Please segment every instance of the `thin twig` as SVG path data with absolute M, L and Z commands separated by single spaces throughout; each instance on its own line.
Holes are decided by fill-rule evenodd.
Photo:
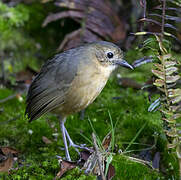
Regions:
M 140 3 L 142 4 L 143 10 L 143 18 L 146 18 L 146 10 L 147 4 L 146 0 L 141 0 Z M 141 23 L 140 27 L 140 31 L 143 31 L 144 22 L 142 23 Z
M 165 20 L 165 14 L 166 4 L 166 0 L 163 0 L 163 4 L 162 13 L 162 20 L 161 33 L 161 42 L 162 42 L 164 34 L 164 30 Z
M 151 163 L 152 162 L 141 160 L 143 159 L 140 159 L 132 157 L 128 157 L 128 159 L 135 162 L 140 163 L 149 167 L 153 169 L 154 169 Z
M 96 141 L 96 137 L 94 133 L 92 133 L 93 142 L 96 154 L 96 155 L 98 159 L 98 163 L 100 172 L 102 179 L 102 180 L 106 180 L 106 178 L 103 172 L 101 164 L 101 159 L 98 146 Z
M 146 0 L 143 1 L 144 3 L 143 2 L 144 6 L 143 18 L 146 18 L 146 10 L 147 4 Z

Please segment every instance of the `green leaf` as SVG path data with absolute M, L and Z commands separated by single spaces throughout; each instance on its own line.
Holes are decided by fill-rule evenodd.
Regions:
M 106 157 L 106 166 L 105 175 L 106 177 L 108 172 L 109 166 L 111 163 L 113 159 L 113 155 L 111 154 L 108 155 L 110 156 Z

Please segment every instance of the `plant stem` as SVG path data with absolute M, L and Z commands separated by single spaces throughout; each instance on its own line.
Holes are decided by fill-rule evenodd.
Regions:
M 166 4 L 166 0 L 163 0 L 162 14 L 162 20 L 161 33 L 161 42 L 162 42 L 164 34 L 164 30 L 165 20 L 165 12 Z
M 105 178 L 103 171 L 101 164 L 102 164 L 101 161 L 101 157 L 99 151 L 98 145 L 97 144 L 96 137 L 94 133 L 92 133 L 93 142 L 96 154 L 98 160 L 98 164 L 100 172 L 102 179 L 102 180 L 106 180 L 106 176 Z

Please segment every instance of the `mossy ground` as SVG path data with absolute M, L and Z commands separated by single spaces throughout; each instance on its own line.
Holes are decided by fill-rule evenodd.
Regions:
M 163 167 L 167 167 L 166 171 L 170 172 L 171 174 L 165 172 L 168 176 L 177 175 L 177 164 L 174 156 L 165 151 L 165 144 L 166 140 L 162 128 L 162 123 L 159 112 L 148 112 L 147 110 L 150 104 L 147 92 L 134 90 L 130 88 L 123 88 L 118 85 L 115 73 L 111 77 L 103 91 L 93 104 L 88 107 L 85 112 L 85 116 L 83 120 L 80 119 L 80 114 L 70 115 L 67 120 L 66 126 L 73 140 L 77 143 L 85 143 L 89 146 L 91 146 L 90 142 L 85 139 L 84 136 L 91 140 L 92 129 L 88 120 L 89 118 L 96 132 L 101 140 L 111 129 L 109 111 L 115 127 L 115 141 L 116 149 L 122 149 L 125 155 L 115 154 L 113 160 L 113 164 L 116 170 L 116 175 L 113 179 L 123 179 L 121 180 L 132 179 L 136 180 L 145 179 L 163 179 L 163 174 L 149 168 L 139 163 L 128 160 L 127 156 L 132 155 L 138 155 L 141 150 L 151 147 L 156 139 L 155 150 L 161 152 L 161 163 L 165 163 Z M 64 146 L 63 145 L 58 121 L 56 116 L 52 114 L 48 114 L 29 124 L 27 119 L 24 115 L 25 109 L 25 95 L 23 95 L 23 101 L 21 102 L 16 98 L 13 99 L 1 104 L 0 125 L 0 145 L 13 147 L 20 152 L 19 157 L 22 166 L 17 170 L 13 170 L 10 175 L 0 175 L 9 179 L 52 179 L 60 169 L 56 155 L 65 156 L 63 151 L 59 148 Z M 67 173 L 63 177 L 63 179 L 97 179 L 93 176 L 86 176 L 76 168 Z M 149 66 L 143 68 L 146 74 L 139 77 L 140 71 L 133 72 L 126 70 L 120 72 L 122 76 L 131 77 L 136 77 L 136 72 L 138 75 L 138 79 L 140 82 L 145 80 L 146 77 L 149 77 Z M 13 91 L 1 88 L 0 91 L 0 100 L 14 93 Z M 54 143 L 47 145 L 41 140 L 44 135 Z M 76 157 L 75 153 L 72 149 L 71 154 L 75 159 Z M 57 141 L 55 141 L 54 133 L 58 133 Z M 134 137 L 134 143 L 130 144 Z M 115 99 L 114 97 L 120 97 Z M 32 131 L 32 134 L 28 132 Z

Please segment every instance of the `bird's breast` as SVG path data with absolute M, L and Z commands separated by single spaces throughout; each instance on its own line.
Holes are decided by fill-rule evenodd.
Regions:
M 95 99 L 100 93 L 104 87 L 112 71 L 112 69 L 99 66 L 99 64 L 95 64 L 91 66 L 89 65 L 85 66 L 85 64 L 82 68 L 81 65 L 78 70 L 74 80 L 73 80 L 65 98 L 65 102 L 62 107 L 60 107 L 62 113 L 66 115 L 71 114 L 75 112 L 81 111 L 81 110 L 86 108 L 89 104 L 93 102 Z

